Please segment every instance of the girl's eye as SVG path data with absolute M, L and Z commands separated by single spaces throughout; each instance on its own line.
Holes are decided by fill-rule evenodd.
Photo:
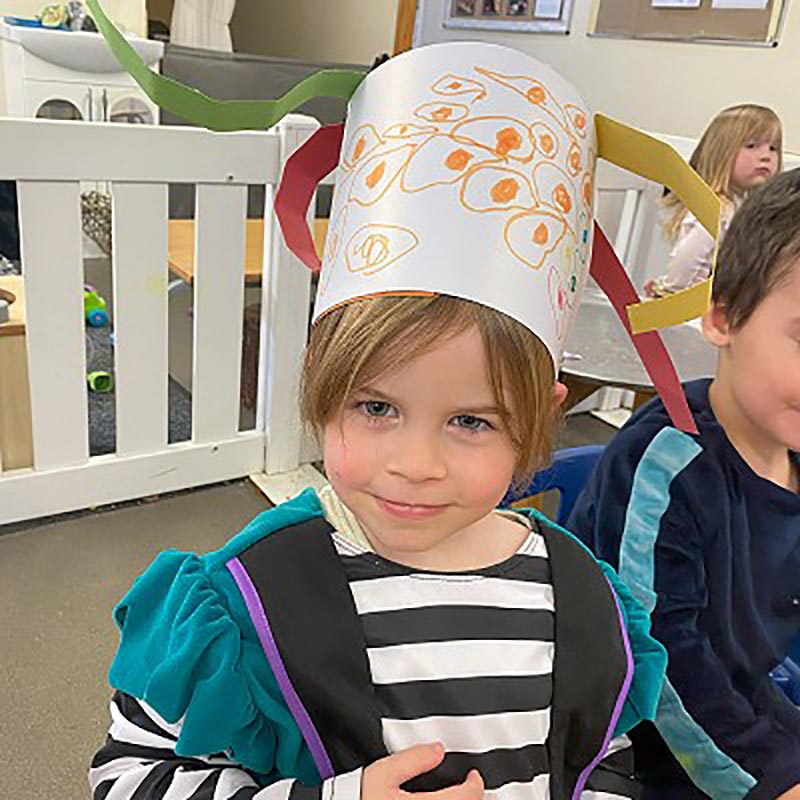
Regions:
M 391 404 L 384 401 L 376 401 L 372 400 L 362 402 L 360 405 L 367 416 L 379 418 L 394 416 L 396 415 L 395 411 Z
M 481 418 L 471 415 L 466 414 L 455 417 L 453 421 L 458 427 L 471 432 L 477 432 L 485 430 L 491 430 L 492 426 L 489 422 Z

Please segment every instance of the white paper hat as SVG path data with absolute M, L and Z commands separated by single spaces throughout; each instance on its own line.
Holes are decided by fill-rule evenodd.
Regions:
M 367 76 L 353 95 L 348 112 L 314 317 L 355 298 L 377 294 L 440 293 L 472 300 L 505 313 L 530 328 L 548 348 L 556 364 L 587 277 L 591 247 L 595 129 L 589 109 L 576 90 L 549 67 L 518 51 L 486 43 L 466 42 L 427 46 L 395 57 Z

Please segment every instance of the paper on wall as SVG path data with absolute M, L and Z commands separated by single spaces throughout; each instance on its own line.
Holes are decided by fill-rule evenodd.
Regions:
M 560 19 L 562 14 L 563 0 L 536 0 L 534 8 L 534 16 L 539 19 Z
M 701 0 L 651 0 L 651 6 L 654 8 L 673 8 L 684 9 L 699 8 L 701 4 Z
M 766 10 L 769 4 L 769 0 L 712 0 L 711 9 L 728 9 L 751 10 Z

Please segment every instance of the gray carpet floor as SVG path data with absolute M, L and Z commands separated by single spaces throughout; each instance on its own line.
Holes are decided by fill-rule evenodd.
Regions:
M 88 392 L 88 418 L 90 454 L 93 456 L 116 452 L 116 432 L 115 391 L 104 393 Z M 168 439 L 170 443 L 190 440 L 191 436 L 192 414 L 191 394 L 171 377 L 168 380 Z M 114 354 L 110 327 L 94 327 L 86 326 L 86 351 L 87 373 L 95 371 L 105 371 L 114 374 Z
M 3 680 L 0 696 L 0 748 L 4 762 L 0 770 L 0 799 L 5 800 L 76 800 L 89 798 L 86 772 L 94 751 L 102 744 L 109 722 L 107 672 L 118 639 L 111 615 L 114 604 L 161 549 L 170 547 L 201 552 L 216 549 L 267 506 L 264 496 L 248 481 L 240 481 L 95 513 L 52 520 L 36 527 L 18 526 L 19 532 L 0 536 L 0 674 Z

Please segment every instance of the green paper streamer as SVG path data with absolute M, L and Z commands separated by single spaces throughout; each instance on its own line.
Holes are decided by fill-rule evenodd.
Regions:
M 216 131 L 263 130 L 271 127 L 308 100 L 321 96 L 350 98 L 367 73 L 354 70 L 322 70 L 306 78 L 279 99 L 270 101 L 238 100 L 216 100 L 191 87 L 151 71 L 135 50 L 103 12 L 98 0 L 87 0 L 87 4 L 99 30 L 122 67 L 132 76 L 151 100 L 162 108 L 194 125 Z

